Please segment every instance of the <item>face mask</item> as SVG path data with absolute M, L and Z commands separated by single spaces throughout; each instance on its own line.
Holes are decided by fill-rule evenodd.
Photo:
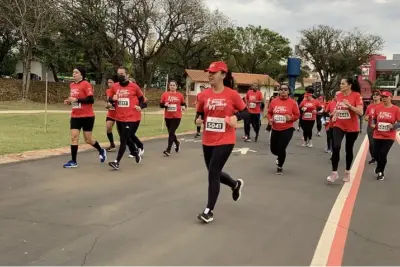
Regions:
M 118 81 L 120 82 L 124 82 L 126 80 L 125 76 L 121 75 L 118 76 Z

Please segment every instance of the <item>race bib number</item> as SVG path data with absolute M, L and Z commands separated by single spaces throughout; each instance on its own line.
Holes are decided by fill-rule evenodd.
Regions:
M 256 108 L 256 103 L 249 103 L 249 108 L 253 108 L 252 109 Z
M 175 104 L 169 104 L 167 108 L 167 111 L 170 112 L 176 112 L 177 110 L 177 105 Z
M 314 115 L 310 112 L 306 112 L 305 114 L 304 112 L 304 118 L 307 119 L 311 119 L 313 116 Z
M 125 108 L 131 107 L 130 106 L 130 102 L 129 98 L 119 98 L 118 101 L 118 107 Z
M 81 103 L 75 102 L 71 103 L 72 110 L 73 109 L 77 109 L 81 108 Z
M 378 131 L 387 132 L 391 130 L 390 127 L 391 124 L 389 123 L 379 122 L 378 125 Z
M 286 116 L 277 114 L 275 114 L 273 118 L 274 122 L 277 123 L 286 123 Z
M 351 119 L 350 112 L 347 110 L 337 110 L 337 118 L 340 119 Z
M 226 124 L 225 120 L 224 118 L 208 117 L 207 116 L 206 125 L 206 131 L 215 132 L 225 132 Z

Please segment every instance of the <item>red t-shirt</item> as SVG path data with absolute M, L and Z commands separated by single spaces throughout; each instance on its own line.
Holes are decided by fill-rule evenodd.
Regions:
M 256 103 L 256 101 L 262 101 L 263 99 L 262 93 L 258 90 L 254 92 L 253 90 L 249 90 L 246 95 L 246 100 L 248 104 L 248 112 L 252 114 L 260 114 L 261 110 L 261 103 Z
M 333 121 L 331 120 L 331 116 L 333 113 L 336 105 L 336 101 L 335 100 L 331 100 L 333 101 L 328 102 L 325 108 L 325 112 L 329 114 L 329 117 L 325 120 L 329 123 L 325 125 L 325 129 L 328 129 L 333 127 Z
M 115 108 L 113 107 L 111 107 L 108 109 L 107 116 L 108 117 L 115 120 L 116 114 Z M 111 88 L 106 90 L 106 94 L 107 98 L 112 98 L 113 96 L 113 94 Z
M 337 127 L 341 129 L 346 132 L 360 132 L 360 126 L 358 116 L 355 112 L 349 109 L 343 102 L 343 100 L 347 99 L 350 105 L 354 107 L 363 106 L 363 102 L 360 93 L 352 91 L 348 96 L 344 96 L 343 92 L 337 95 L 337 103 L 335 109 L 334 124 L 333 122 L 334 127 Z
M 376 104 L 370 103 L 372 104 L 368 105 L 367 110 L 366 108 L 365 116 L 369 116 L 368 123 L 368 124 L 370 127 L 372 123 L 372 119 L 373 117 L 377 106 L 381 105 L 383 103 Z
M 139 105 L 139 97 L 143 96 L 142 90 L 140 88 L 136 83 L 130 82 L 127 86 L 122 86 L 118 83 L 115 83 L 111 89 L 112 94 L 118 96 L 118 100 L 115 102 L 116 118 L 114 118 L 118 121 L 125 122 L 135 122 L 141 120 L 141 112 L 136 110 L 135 106 Z
M 311 100 L 303 100 L 300 105 L 299 108 L 303 110 L 303 112 L 302 119 L 311 121 L 316 120 L 317 108 L 320 108 L 321 106 L 320 101 L 316 100 L 317 99 L 313 99 Z
M 234 110 L 243 111 L 246 107 L 238 92 L 232 89 L 225 87 L 221 93 L 214 93 L 212 89 L 207 89 L 198 95 L 199 100 L 197 106 L 197 112 L 204 112 L 204 122 L 203 145 L 212 146 L 216 146 L 228 144 L 236 144 L 236 130 L 225 122 L 225 116 L 234 116 Z
M 272 121 L 272 129 L 280 131 L 295 127 L 292 124 L 299 119 L 300 114 L 298 105 L 296 101 L 291 98 L 283 99 L 278 97 L 272 100 L 269 105 L 267 116 L 269 121 Z M 285 115 L 288 115 L 292 117 L 291 121 L 287 121 Z
M 375 108 L 375 112 L 372 119 L 376 120 L 376 126 L 373 134 L 373 138 L 378 139 L 388 139 L 395 140 L 396 138 L 396 130 L 394 129 L 389 129 L 389 125 L 400 121 L 400 108 L 397 106 L 393 105 L 390 107 L 386 107 L 382 104 L 383 105 L 379 105 Z
M 164 92 L 161 97 L 161 101 L 159 101 L 163 104 L 168 104 L 168 107 L 165 108 L 164 113 L 164 117 L 167 118 L 182 118 L 182 111 L 181 104 L 185 104 L 184 96 L 179 92 Z
M 79 99 L 83 99 L 90 96 L 93 96 L 93 90 L 92 86 L 88 81 L 84 80 L 81 81 L 77 83 L 74 82 L 70 84 L 70 97 L 73 97 Z M 72 107 L 71 116 L 73 118 L 92 117 L 96 116 L 93 110 L 92 104 L 82 103 L 74 102 L 76 103 L 71 103 L 71 109 Z

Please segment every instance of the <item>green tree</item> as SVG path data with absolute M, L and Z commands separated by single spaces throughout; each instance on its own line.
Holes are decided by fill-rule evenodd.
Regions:
M 341 79 L 346 76 L 357 74 L 361 65 L 369 61 L 370 57 L 378 52 L 382 47 L 384 42 L 382 38 L 378 36 L 369 34 L 364 34 L 356 29 L 350 32 L 346 32 L 329 26 L 320 25 L 315 27 L 301 31 L 301 38 L 299 44 L 299 53 L 303 60 L 312 64 L 321 77 L 322 87 L 325 95 L 327 95 L 338 87 Z

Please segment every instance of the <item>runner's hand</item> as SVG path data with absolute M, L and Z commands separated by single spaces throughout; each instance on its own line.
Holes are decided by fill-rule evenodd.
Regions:
M 237 117 L 234 115 L 230 117 L 227 116 L 225 119 L 226 123 L 232 127 L 235 128 L 237 127 Z
M 74 103 L 72 102 L 77 102 L 77 98 L 71 97 L 68 98 L 69 102 Z
M 118 96 L 117 95 L 113 95 L 113 98 L 111 98 L 115 101 L 119 100 L 118 99 Z
M 376 125 L 374 124 L 372 124 L 370 125 L 372 129 L 375 129 L 376 127 Z
M 196 120 L 196 125 L 201 126 L 204 122 L 204 121 L 200 115 Z
M 291 121 L 292 120 L 292 116 L 291 116 L 287 114 L 285 115 L 286 121 Z
M 70 105 L 72 103 L 67 99 L 65 100 L 64 101 L 65 106 L 66 105 Z
M 141 107 L 137 105 L 135 105 L 135 109 L 140 112 L 141 111 Z
M 364 118 L 365 121 L 369 121 L 369 116 L 367 115 L 365 115 Z

